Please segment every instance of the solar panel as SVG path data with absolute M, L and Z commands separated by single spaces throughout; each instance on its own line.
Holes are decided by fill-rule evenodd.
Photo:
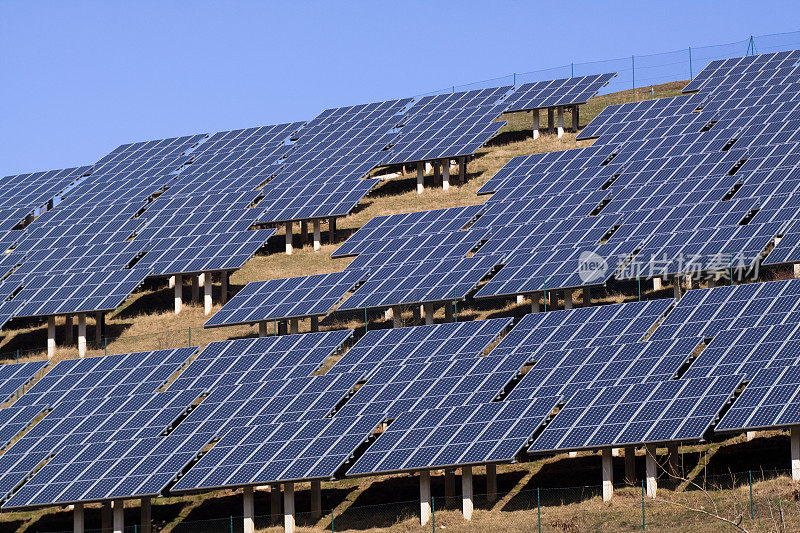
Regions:
M 738 431 L 796 426 L 800 421 L 798 394 L 800 394 L 800 367 L 796 366 L 781 367 L 767 368 L 758 371 L 747 384 L 740 396 L 736 398 L 732 406 L 715 427 L 715 431 Z
M 551 107 L 571 105 L 584 104 L 612 79 L 616 77 L 616 73 L 607 73 L 571 78 L 543 81 L 523 84 L 512 93 L 504 102 L 508 106 L 506 112 L 531 110 Z
M 371 376 L 367 383 L 360 388 L 338 412 L 336 416 L 348 416 L 382 414 L 389 418 L 394 418 L 405 412 L 410 411 L 478 404 L 490 402 L 497 398 L 508 384 L 520 374 L 522 368 L 528 361 L 527 355 L 514 354 L 506 356 L 492 356 L 467 358 L 451 361 L 441 361 L 426 363 L 406 364 L 394 367 L 381 368 Z
M 382 417 L 373 415 L 362 417 L 342 417 L 236 428 L 229 431 L 173 488 L 176 492 L 190 490 L 319 479 L 331 479 L 350 459 L 355 450 L 366 441 L 381 421 Z
M 458 360 L 480 356 L 502 333 L 513 322 L 509 317 L 485 320 L 369 331 L 335 363 L 328 373 L 356 373 L 364 375 L 372 375 L 379 369 L 410 364 Z
M 350 476 L 448 467 L 513 460 L 552 413 L 559 402 L 559 398 L 541 398 L 531 401 L 508 401 L 404 413 L 397 417 L 370 447 L 367 452 L 346 472 Z
M 244 288 L 219 311 L 205 323 L 203 327 L 211 327 L 250 323 L 278 319 L 326 315 L 355 287 L 367 278 L 366 271 L 347 270 L 337 273 L 316 275 L 248 283 Z
M 21 363 L 0 365 L 0 404 L 7 401 L 24 386 L 31 382 L 39 372 L 45 369 L 50 364 L 46 361 L 33 361 Z
M 476 218 L 482 210 L 482 205 L 470 206 L 374 217 L 368 221 L 335 250 L 331 257 L 342 257 L 359 254 L 372 242 L 397 238 L 449 232 L 461 230 Z
M 338 308 L 341 310 L 388 307 L 394 305 L 464 299 L 488 273 L 492 271 L 498 263 L 499 258 L 491 256 L 483 257 L 457 258 L 415 263 L 398 267 L 394 265 L 376 269 L 365 283 Z
M 350 330 L 343 330 L 294 335 L 288 335 L 210 342 L 203 350 L 170 386 L 170 390 L 188 390 L 197 389 L 211 391 L 218 387 L 280 380 L 290 378 L 308 376 L 320 368 L 325 360 L 342 349 L 344 344 L 354 333 Z
M 742 376 L 722 376 L 713 378 L 701 378 L 582 390 L 573 395 L 528 449 L 531 453 L 667 442 L 694 441 L 701 440 L 725 405 L 729 402 L 742 380 Z

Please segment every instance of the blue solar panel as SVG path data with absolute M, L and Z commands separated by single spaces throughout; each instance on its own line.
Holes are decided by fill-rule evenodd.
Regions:
M 504 102 L 508 107 L 507 112 L 530 110 L 559 106 L 584 104 L 612 79 L 617 73 L 608 73 L 569 78 L 536 82 L 524 84 L 515 90 Z
M 561 450 L 594 448 L 678 441 L 700 441 L 742 381 L 742 376 L 723 376 L 714 378 L 699 378 L 687 380 L 675 380 L 625 386 L 585 389 L 574 394 L 530 447 L 529 451 L 533 453 L 549 452 Z
M 273 280 L 249 283 L 219 311 L 205 323 L 204 327 L 224 326 L 238 324 L 245 324 L 268 320 L 326 315 L 352 290 L 367 278 L 366 271 L 347 270 L 343 272 Z
M 403 413 L 382 433 L 369 449 L 346 473 L 350 476 L 486 463 L 513 460 L 554 410 L 559 398 L 541 398 L 533 401 L 508 401 L 466 406 Z

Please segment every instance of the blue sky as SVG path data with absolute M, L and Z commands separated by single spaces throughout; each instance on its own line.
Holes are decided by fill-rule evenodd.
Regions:
M 271 2 L 49 1 L 0 1 L 0 175 L 90 164 L 121 143 L 314 118 L 324 108 L 414 95 L 479 80 L 577 62 L 624 57 L 741 40 L 748 36 L 800 30 L 800 5 L 796 2 L 726 2 L 723 9 L 714 2 L 472 2 L 467 0 L 431 2 Z

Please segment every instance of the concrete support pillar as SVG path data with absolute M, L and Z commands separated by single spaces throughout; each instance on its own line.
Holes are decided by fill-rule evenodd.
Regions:
M 282 320 L 278 322 L 278 334 L 280 335 L 284 335 L 288 334 L 288 325 L 287 321 L 283 320 Z
M 284 529 L 286 533 L 293 533 L 295 528 L 295 508 L 294 487 L 294 483 L 284 483 Z
M 313 241 L 314 239 L 313 248 L 316 253 L 321 249 L 321 222 L 318 220 L 313 220 Z
M 430 480 L 430 473 L 427 469 L 420 471 L 420 524 L 424 526 L 430 521 L 431 515 L 431 503 Z
M 78 316 L 78 351 L 79 357 L 84 357 L 86 353 L 86 317 L 85 313 L 79 313 Z
M 174 310 L 175 314 L 179 314 L 181 312 L 182 302 L 182 277 L 183 276 L 179 275 L 174 276 L 175 281 L 174 290 Z
M 471 466 L 465 466 L 461 468 L 462 474 L 462 511 L 463 515 L 466 520 L 471 520 L 473 509 L 473 494 L 472 471 Z
M 583 293 L 583 306 L 588 308 L 591 304 L 591 291 L 590 287 L 584 287 L 582 291 Z
M 547 109 L 548 115 L 548 132 L 553 132 L 554 128 L 554 109 L 551 107 Z
M 662 282 L 661 278 L 657 277 L 653 279 L 653 289 L 654 291 L 658 291 L 662 289 Z
M 267 330 L 267 323 L 266 321 L 262 321 L 258 323 L 259 333 L 259 337 L 265 337 L 268 335 Z
M 444 483 L 445 487 L 445 502 L 451 501 L 455 494 L 455 471 L 452 469 L 445 469 L 444 473 L 445 475 Z
M 56 346 L 55 323 L 55 317 L 53 316 L 48 317 L 47 336 L 47 341 L 48 359 L 51 359 L 55 354 Z
M 151 533 L 152 514 L 151 507 L 151 497 L 143 497 L 141 500 L 141 529 L 142 533 Z
M 668 468 L 671 475 L 677 476 L 679 473 L 679 447 L 677 442 L 670 442 L 667 447 L 668 451 Z
M 312 519 L 316 520 L 321 517 L 321 481 L 311 481 L 311 511 Z
M 302 248 L 307 243 L 308 239 L 308 221 L 301 221 L 300 224 L 301 233 L 300 238 L 300 247 Z
M 438 186 L 441 180 L 441 165 L 439 161 L 435 161 L 432 163 L 433 167 L 433 183 L 434 187 Z
M 532 313 L 536 313 L 540 312 L 540 303 L 538 294 L 534 294 L 531 304 L 531 311 Z
M 611 452 L 611 448 L 602 448 L 602 465 L 603 487 L 603 501 L 610 501 L 613 496 L 613 458 Z
M 101 529 L 103 533 L 107 533 L 111 532 L 112 528 L 112 509 L 110 501 L 106 501 L 101 504 Z
M 657 474 L 656 451 L 656 446 L 648 445 L 645 450 L 646 452 L 646 493 L 648 497 L 655 498 L 657 489 Z
M 573 307 L 573 291 L 571 290 L 565 290 L 564 293 L 564 309 L 572 309 Z
M 793 481 L 800 481 L 800 427 L 795 426 L 790 429 L 791 467 Z
M 413 325 L 415 326 L 420 325 L 421 321 L 421 314 L 420 307 L 417 305 L 413 305 L 412 309 L 413 315 Z
M 65 315 L 65 344 L 70 345 L 74 342 L 74 338 L 73 319 L 72 315 Z
M 84 529 L 84 507 L 83 503 L 78 503 L 74 505 L 73 514 L 73 529 L 74 533 L 83 533 Z
M 211 272 L 209 272 L 204 274 L 204 314 L 207 315 L 211 314 L 212 308 L 212 283 Z
M 96 325 L 95 328 L 95 341 L 96 345 L 101 346 L 103 342 L 104 322 L 104 312 L 97 312 L 95 318 Z
M 313 332 L 318 332 L 319 330 L 319 317 L 315 316 L 312 316 L 310 320 L 310 331 Z
M 299 332 L 299 319 L 295 318 L 294 318 L 290 320 L 290 333 L 293 334 L 298 334 Z
M 333 217 L 329 219 L 329 238 L 330 244 L 334 244 L 336 241 L 336 219 L 337 218 Z
M 533 112 L 533 140 L 539 139 L 540 134 L 539 130 L 540 114 L 540 110 L 536 108 Z
M 220 274 L 221 287 L 220 296 L 220 303 L 223 305 L 227 303 L 228 299 L 229 285 L 229 281 L 230 273 L 227 271 L 221 271 Z
M 712 288 L 716 287 L 717 281 L 715 277 L 713 277 L 708 280 L 708 288 Z
M 793 264 L 793 277 L 796 279 L 800 278 L 800 263 L 797 263 Z
M 525 296 L 521 294 L 518 294 L 516 297 L 516 301 L 517 305 L 523 305 L 525 302 Z
M 393 327 L 396 328 L 402 327 L 402 321 L 401 310 L 400 306 L 394 306 L 391 308 L 392 312 Z
M 292 243 L 292 222 L 285 222 L 285 249 L 286 255 L 292 255 L 293 244 Z
M 443 190 L 448 190 L 450 186 L 450 168 L 449 161 L 449 159 L 442 160 L 442 186 Z
M 461 184 L 465 183 L 466 175 L 466 170 L 467 162 L 466 157 L 459 157 L 459 183 Z
M 580 106 L 576 105 L 572 108 L 572 130 L 577 133 L 579 128 L 579 107 Z
M 243 533 L 254 533 L 254 490 L 252 486 L 244 487 L 243 496 Z
M 753 431 L 749 431 L 747 432 L 746 433 L 746 441 L 752 441 L 755 437 L 755 432 Z
M 625 481 L 630 484 L 634 484 L 636 480 L 635 471 L 635 447 L 629 446 L 624 448 L 625 468 Z
M 557 125 L 558 123 L 557 134 L 558 138 L 562 137 L 564 133 L 564 109 L 560 105 L 557 109 Z
M 422 194 L 424 187 L 424 164 L 421 162 L 417 162 L 417 183 L 416 181 L 417 188 L 417 193 Z
M 191 286 L 191 301 L 194 305 L 199 302 L 199 276 L 191 276 L 192 285 Z
M 124 499 L 117 499 L 113 501 L 113 529 L 114 533 L 124 533 L 125 529 L 124 524 Z
M 279 515 L 281 515 L 281 488 L 280 484 L 274 484 L 270 486 L 270 510 L 271 518 L 273 522 L 277 522 Z
M 453 301 L 446 301 L 444 306 L 445 310 L 445 321 L 449 323 L 449 322 L 453 322 L 454 316 L 454 305 Z
M 496 501 L 497 497 L 497 480 L 496 465 L 492 463 L 486 465 L 486 477 L 487 497 L 490 502 Z
M 681 296 L 680 278 L 676 276 L 673 281 L 673 292 L 674 298 L 675 300 L 679 300 Z
M 394 315 L 394 310 L 392 307 L 388 308 L 384 311 L 384 319 L 388 321 L 388 320 L 392 320 L 392 319 Z
M 577 458 L 578 454 L 576 451 L 570 451 L 572 452 L 568 452 L 568 457 L 571 458 Z
M 434 308 L 432 303 L 424 303 L 425 317 L 425 325 L 432 325 L 434 321 Z
M 175 284 L 175 276 L 173 275 L 168 278 L 168 288 L 174 288 Z

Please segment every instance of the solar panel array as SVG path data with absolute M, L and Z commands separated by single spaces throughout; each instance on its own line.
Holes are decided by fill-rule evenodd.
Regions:
M 536 82 L 523 84 L 506 100 L 507 111 L 519 111 L 530 110 L 561 106 L 581 104 L 585 103 L 612 79 L 617 74 L 611 73 Z
M 252 323 L 277 319 L 326 315 L 335 306 L 355 287 L 367 278 L 367 272 L 355 270 L 346 270 L 340 273 L 324 274 L 248 283 L 243 289 L 210 319 L 205 323 L 204 327 L 222 326 Z
M 714 82 L 703 83 L 697 94 L 608 107 L 586 127 L 578 138 L 599 137 L 591 147 L 515 157 L 479 190 L 479 194 L 492 194 L 469 227 L 469 231 L 487 230 L 474 256 L 499 256 L 499 269 L 474 296 L 484 298 L 604 285 L 612 281 L 672 277 L 687 274 L 745 275 L 755 273 L 761 264 L 794 262 L 800 240 L 796 219 L 800 210 L 800 196 L 796 192 L 800 170 L 800 96 L 795 87 L 800 80 L 799 51 L 765 55 L 742 62 L 728 61 L 723 69 L 712 64 Z M 381 258 L 402 258 L 408 240 L 384 238 L 368 245 L 358 235 L 352 244 L 343 245 L 344 253 L 371 253 Z M 392 303 L 381 294 L 383 287 L 376 281 L 362 286 L 360 302 L 384 306 Z M 524 100 L 520 89 L 502 102 L 513 109 L 513 99 Z M 373 258 L 353 261 L 359 269 L 372 264 Z M 464 229 L 453 227 L 442 233 L 462 234 Z M 394 270 L 409 266 L 409 260 L 396 263 Z M 732 68 L 740 63 L 754 66 Z

